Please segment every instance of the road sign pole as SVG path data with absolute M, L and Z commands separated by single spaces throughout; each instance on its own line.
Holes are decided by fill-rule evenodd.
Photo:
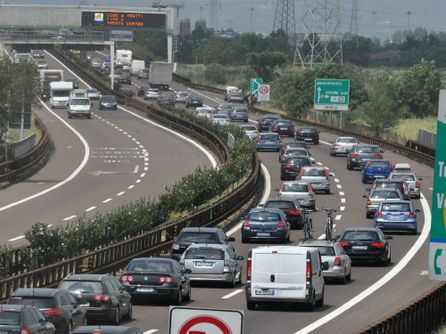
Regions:
M 341 109 L 340 113 L 339 126 L 339 128 L 343 129 L 342 128 L 342 120 L 343 112 Z

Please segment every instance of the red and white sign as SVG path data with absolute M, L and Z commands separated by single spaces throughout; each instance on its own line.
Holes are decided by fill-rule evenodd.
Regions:
M 208 309 L 181 307 L 170 306 L 169 327 L 169 334 L 243 334 L 243 325 L 244 315 L 242 310 L 230 310 Z
M 266 102 L 270 100 L 270 85 L 265 85 L 261 84 L 263 85 L 259 85 L 258 92 L 257 101 L 260 102 Z

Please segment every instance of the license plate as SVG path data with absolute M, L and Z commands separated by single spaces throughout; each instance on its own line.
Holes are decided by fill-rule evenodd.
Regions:
M 137 288 L 136 291 L 138 292 L 147 293 L 151 293 L 155 292 L 155 289 L 153 288 Z
M 256 295 L 274 295 L 275 293 L 274 289 L 256 289 L 255 292 Z
M 90 305 L 90 303 L 83 303 L 85 304 L 80 304 L 81 307 L 89 307 Z M 0 333 L 1 334 L 1 331 Z
M 288 128 L 280 128 L 280 130 L 288 130 Z
M 390 221 L 391 220 L 395 220 L 399 221 L 400 220 L 404 220 L 404 216 L 402 215 L 393 215 L 389 216 Z
M 270 233 L 267 233 L 259 232 L 258 231 L 257 236 L 262 237 L 270 236 Z
M 194 263 L 195 267 L 211 267 L 213 266 L 213 262 L 206 262 L 202 261 L 198 262 L 199 261 L 195 262 Z
M 352 249 L 355 250 L 367 250 L 368 248 L 368 246 L 353 246 Z
M 312 141 L 312 139 L 310 138 L 304 138 L 304 141 Z

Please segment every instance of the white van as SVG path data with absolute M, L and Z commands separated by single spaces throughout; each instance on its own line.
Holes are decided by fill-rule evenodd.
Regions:
M 312 312 L 316 306 L 322 306 L 324 302 L 324 290 L 325 286 L 322 271 L 328 268 L 328 262 L 322 263 L 318 249 L 308 247 L 292 246 L 262 246 L 252 249 L 249 253 L 247 263 L 247 276 L 245 288 L 245 292 L 248 310 L 253 310 L 258 303 L 277 302 L 292 302 L 305 303 Z
M 50 103 L 52 108 L 66 108 L 68 105 L 71 92 L 73 89 L 73 82 L 67 81 L 54 81 L 50 83 Z
M 91 118 L 91 107 L 90 100 L 87 94 L 87 91 L 83 89 L 76 89 L 71 92 L 68 107 L 68 119 L 76 116 L 80 117 L 84 117 Z

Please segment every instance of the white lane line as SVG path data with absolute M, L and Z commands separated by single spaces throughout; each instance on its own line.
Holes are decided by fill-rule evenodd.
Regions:
M 327 145 L 331 146 L 331 143 L 321 140 L 319 140 L 319 142 L 325 145 Z
M 28 201 L 46 194 L 64 185 L 75 178 L 81 171 L 87 163 L 89 159 L 90 153 L 90 148 L 87 142 L 83 136 L 62 118 L 54 112 L 39 98 L 39 102 L 44 106 L 44 108 L 54 116 L 72 131 L 81 141 L 84 147 L 84 156 L 80 164 L 67 178 L 51 187 L 32 195 L 10 204 L 0 207 L 0 212 L 4 211 L 8 209 Z
M 326 238 L 324 237 L 327 235 L 323 234 L 318 238 L 318 240 L 322 240 Z
M 126 191 L 120 191 L 122 192 L 117 193 L 116 196 L 121 196 L 126 193 L 124 192 Z
M 421 194 L 421 202 L 423 209 L 425 219 L 423 229 L 420 235 L 416 241 L 406 254 L 391 270 L 375 283 L 362 292 L 351 299 L 347 302 L 328 314 L 300 330 L 294 333 L 297 334 L 306 334 L 311 332 L 324 325 L 365 299 L 387 283 L 402 271 L 421 248 L 426 240 L 428 238 L 431 226 L 431 212 L 429 204 L 423 194 Z
M 265 165 L 261 162 L 261 168 L 264 175 L 265 181 L 265 185 L 263 194 L 259 204 L 264 204 L 268 199 L 270 195 L 271 191 L 271 176 L 268 170 Z M 233 234 L 241 228 L 242 224 L 242 222 L 240 222 L 227 232 L 228 237 L 229 236 Z
M 128 187 L 129 190 L 134 188 L 134 185 L 131 185 L 129 186 Z
M 102 203 L 107 203 L 113 200 L 111 199 L 113 198 L 109 198 L 107 199 L 102 201 Z
M 10 239 L 7 241 L 12 242 L 17 241 L 21 239 L 25 238 L 25 235 L 20 235 L 20 236 Z
M 244 291 L 242 290 L 244 289 L 238 289 L 222 297 L 222 299 L 228 299 Z
M 340 182 L 338 178 L 334 178 L 334 180 L 337 184 L 338 183 Z
M 139 179 L 134 182 L 137 183 L 137 184 L 141 182 L 141 180 Z
M 342 216 L 343 215 L 336 215 L 335 220 L 337 221 L 341 220 Z
M 93 210 L 97 208 L 96 206 L 93 206 L 85 210 L 85 212 L 88 212 Z
M 337 184 L 336 186 L 338 189 L 342 189 L 342 185 L 341 184 Z
M 63 221 L 67 221 L 73 219 L 77 217 L 77 215 L 74 215 L 67 217 L 63 219 Z
M 344 206 L 340 206 L 340 211 L 345 211 L 345 209 L 346 207 Z
M 152 329 L 147 331 L 146 331 L 142 334 L 151 334 L 155 333 L 159 331 L 158 329 Z
M 346 203 L 346 199 L 344 198 L 342 198 L 340 199 L 341 203 Z
M 145 177 L 146 173 L 142 173 L 140 176 L 141 178 Z
M 316 162 L 317 165 L 321 166 L 324 165 L 320 162 Z
M 344 196 L 345 195 L 343 191 L 339 191 L 339 195 L 342 196 Z
M 148 171 L 148 167 L 144 167 L 144 171 Z

